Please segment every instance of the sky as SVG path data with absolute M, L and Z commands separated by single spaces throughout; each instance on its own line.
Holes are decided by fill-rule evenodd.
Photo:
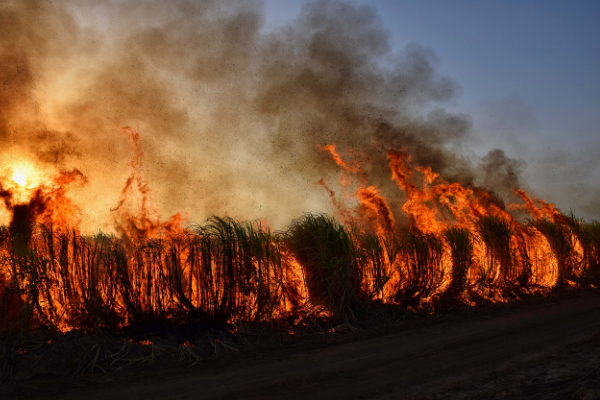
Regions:
M 559 140 L 565 137 L 578 143 L 598 137 L 600 92 L 600 3 L 593 1 L 512 1 L 492 2 L 470 1 L 429 1 L 373 0 L 359 3 L 376 7 L 384 26 L 391 32 L 391 45 L 399 50 L 413 41 L 432 49 L 439 58 L 442 65 L 441 70 L 460 84 L 462 91 L 455 107 L 472 113 L 485 114 L 481 109 L 499 102 L 516 101 L 529 109 L 539 131 L 543 131 L 544 136 Z M 277 1 L 266 0 L 266 26 L 282 24 L 296 17 L 305 2 L 298 0 Z
M 596 154 L 600 155 L 600 22 L 600 2 L 588 0 L 562 1 L 513 1 L 479 1 L 475 0 L 441 1 L 369 0 L 355 3 L 375 7 L 382 23 L 389 31 L 392 50 L 399 51 L 410 43 L 416 42 L 433 50 L 440 63 L 439 71 L 454 80 L 460 88 L 459 92 L 444 108 L 454 112 L 466 113 L 472 117 L 475 131 L 472 149 L 480 155 L 495 147 L 503 148 L 510 156 L 522 159 L 529 165 L 525 172 L 528 181 L 538 195 L 552 200 L 568 211 L 588 189 L 581 181 L 597 185 L 600 167 Z M 267 27 L 282 25 L 297 17 L 305 2 L 298 0 L 266 0 L 265 13 Z M 588 216 L 597 218 L 600 213 L 599 207 L 594 211 L 588 210 Z M 569 189 L 557 192 L 557 187 Z

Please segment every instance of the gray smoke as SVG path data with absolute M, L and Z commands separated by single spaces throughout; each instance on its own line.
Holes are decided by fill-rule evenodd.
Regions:
M 204 0 L 65 1 L 17 0 L 0 2 L 0 137 L 4 143 L 2 156 L 18 153 L 41 164 L 63 168 L 77 167 L 89 177 L 89 186 L 73 195 L 82 208 L 89 229 L 104 228 L 126 178 L 131 151 L 127 139 L 119 135 L 119 126 L 130 126 L 141 131 L 146 176 L 157 208 L 163 215 L 181 212 L 197 223 L 212 213 L 247 219 L 264 218 L 280 228 L 305 211 L 332 211 L 327 193 L 316 183 L 323 177 L 335 183 L 338 171 L 331 159 L 318 149 L 322 144 L 336 144 L 343 155 L 352 150 L 373 161 L 366 169 L 372 184 L 379 185 L 398 211 L 404 195 L 391 183 L 385 152 L 403 147 L 417 165 L 427 165 L 450 181 L 461 180 L 471 184 L 484 184 L 504 197 L 518 180 L 523 165 L 496 149 L 479 161 L 463 155 L 472 133 L 470 117 L 443 111 L 443 104 L 456 94 L 457 85 L 439 72 L 439 62 L 431 50 L 414 43 L 398 53 L 391 50 L 389 34 L 373 7 L 346 2 L 321 0 L 308 2 L 294 21 L 271 32 L 264 28 L 261 2 Z

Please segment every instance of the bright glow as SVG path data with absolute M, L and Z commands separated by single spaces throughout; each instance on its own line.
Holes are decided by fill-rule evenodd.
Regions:
M 23 172 L 15 171 L 15 173 L 13 175 L 12 179 L 18 186 L 23 187 L 27 186 L 28 185 L 28 181 L 25 174 Z
M 12 196 L 12 202 L 16 204 L 25 203 L 29 201 L 34 193 L 36 188 L 40 187 L 43 183 L 43 176 L 33 163 L 32 163 L 26 159 L 16 158 L 7 162 L 7 168 L 0 172 L 0 179 L 5 179 L 9 186 L 5 189 L 8 189 Z
M 12 168 L 11 179 L 15 187 L 25 189 L 30 189 L 39 186 L 41 182 L 40 181 L 41 178 L 38 171 L 33 165 L 26 161 L 22 161 L 15 164 Z

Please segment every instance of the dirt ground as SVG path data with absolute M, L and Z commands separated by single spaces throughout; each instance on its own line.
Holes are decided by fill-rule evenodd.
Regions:
M 60 382 L 29 382 L 26 387 L 14 388 L 0 396 L 9 399 L 24 398 L 41 399 L 142 399 L 146 400 L 167 399 L 422 399 L 600 399 L 600 294 L 597 290 L 569 293 L 547 299 L 531 301 L 498 309 L 457 313 L 424 318 L 415 323 L 400 324 L 384 335 L 371 332 L 342 335 L 337 343 L 286 348 L 220 361 L 185 369 L 140 372 L 132 371 L 80 377 Z

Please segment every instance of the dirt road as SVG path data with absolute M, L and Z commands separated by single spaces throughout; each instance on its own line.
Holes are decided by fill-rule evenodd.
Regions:
M 512 366 L 516 368 L 529 360 L 564 348 L 568 344 L 588 338 L 600 331 L 600 294 L 587 294 L 576 298 L 563 298 L 499 313 L 478 314 L 471 318 L 451 318 L 420 328 L 391 335 L 293 354 L 278 353 L 264 356 L 259 360 L 247 360 L 220 367 L 149 380 L 140 379 L 128 384 L 93 385 L 87 389 L 59 397 L 66 399 L 154 400 L 159 399 L 307 399 L 311 400 L 344 398 L 359 399 L 411 398 L 448 387 L 448 383 L 466 381 L 483 376 L 490 371 Z

